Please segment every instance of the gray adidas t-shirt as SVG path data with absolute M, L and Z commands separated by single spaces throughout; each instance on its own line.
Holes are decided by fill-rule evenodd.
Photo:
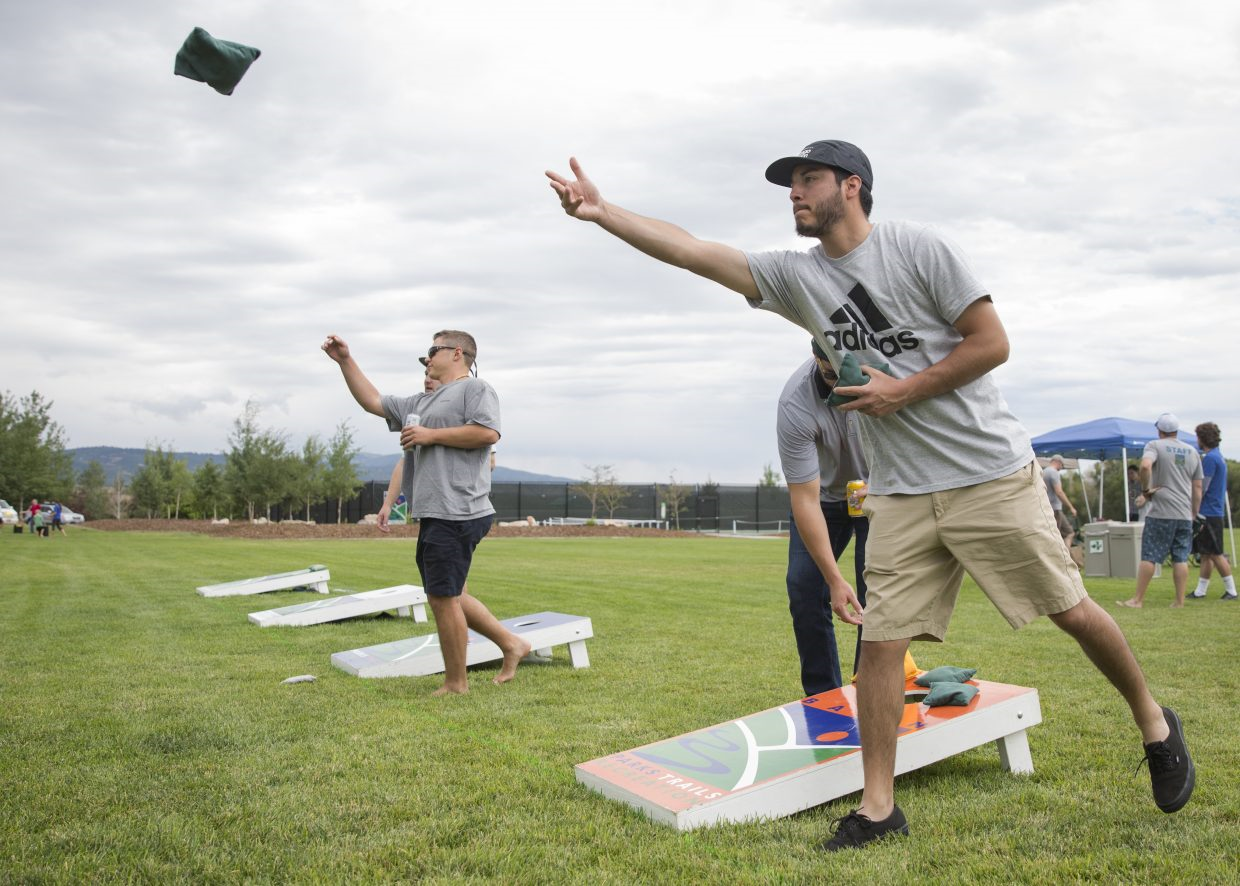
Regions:
M 827 405 L 815 380 L 818 373 L 816 361 L 812 358 L 795 371 L 785 384 L 779 399 L 777 411 L 777 439 L 782 471 L 787 483 L 803 483 L 819 478 L 821 501 L 846 501 L 848 481 L 856 480 L 867 481 L 869 474 L 859 436 L 859 423 L 855 412 L 842 412 Z
M 402 486 L 412 517 L 463 521 L 494 514 L 495 510 L 490 501 L 491 477 L 489 459 L 491 447 L 465 449 L 431 444 L 406 451 L 404 456 Z M 500 408 L 497 394 L 488 383 L 477 378 L 467 377 L 444 385 L 432 392 L 403 397 L 388 395 L 381 397 L 390 430 L 400 432 L 409 413 L 419 413 L 421 424 L 429 428 L 457 427 L 469 424 L 481 425 L 500 432 Z
M 957 247 L 933 229 L 906 222 L 876 223 L 865 241 L 841 259 L 830 259 L 819 244 L 807 251 L 746 253 L 761 297 L 750 305 L 777 313 L 812 333 L 836 364 L 850 350 L 862 364 L 888 362 L 893 377 L 907 377 L 945 359 L 963 338 L 952 325 L 967 307 L 988 293 L 973 275 Z M 990 373 L 955 390 L 924 400 L 884 417 L 860 416 L 861 433 L 870 469 L 871 494 L 925 493 L 973 485 L 1011 474 L 1034 459 L 1028 433 L 1010 411 Z
M 1192 520 L 1192 481 L 1204 478 L 1200 456 L 1194 447 L 1175 438 L 1168 437 L 1149 441 L 1144 448 L 1142 459 L 1153 459 L 1151 471 L 1151 488 L 1159 487 L 1152 498 L 1147 518 Z

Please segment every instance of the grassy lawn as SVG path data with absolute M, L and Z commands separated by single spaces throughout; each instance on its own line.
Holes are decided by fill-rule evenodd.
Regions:
M 990 745 L 898 778 L 897 790 L 914 837 L 828 858 L 811 849 L 857 800 L 851 796 L 787 819 L 677 833 L 574 783 L 573 764 L 785 703 L 801 694 L 783 584 L 784 542 L 748 539 L 493 539 L 482 544 L 470 585 L 500 618 L 547 610 L 590 616 L 594 626 L 589 669 L 573 670 L 560 646 L 553 664 L 523 667 L 512 685 L 492 686 L 493 667 L 473 670 L 469 696 L 432 700 L 439 678 L 360 680 L 330 666 L 330 653 L 434 630 L 407 620 L 382 617 L 305 628 L 259 629 L 245 613 L 310 600 L 304 592 L 205 600 L 196 585 L 325 563 L 335 592 L 417 581 L 411 541 L 246 541 L 173 534 L 106 533 L 74 528 L 67 539 L 0 534 L 0 882 L 165 881 L 481 881 L 581 883 L 949 882 L 1236 882 L 1240 805 L 1240 732 L 1236 726 L 1238 604 L 1209 599 L 1172 612 L 1170 572 L 1154 582 L 1144 611 L 1118 610 L 1112 603 L 1131 594 L 1130 581 L 1089 579 L 1087 585 L 1123 626 L 1160 700 L 1179 709 L 1198 768 L 1198 790 L 1184 811 L 1169 817 L 1153 807 L 1139 741 L 1122 701 L 1069 640 L 1044 620 L 1015 634 L 969 582 L 946 645 L 914 644 L 919 664 L 977 666 L 981 678 L 1039 688 L 1045 722 L 1029 733 L 1036 774 L 1022 777 L 1003 772 Z M 841 657 L 851 661 L 852 633 L 840 631 Z M 282 678 L 316 673 L 313 684 L 281 685 Z

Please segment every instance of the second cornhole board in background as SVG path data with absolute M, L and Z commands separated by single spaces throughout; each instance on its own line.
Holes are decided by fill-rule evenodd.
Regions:
M 313 565 L 304 569 L 205 586 L 199 586 L 196 590 L 201 596 L 212 597 L 250 595 L 274 591 L 302 588 L 311 589 L 323 594 L 329 594 L 328 581 L 331 575 L 325 565 Z
M 275 609 L 249 613 L 249 621 L 262 627 L 279 626 L 307 626 L 395 610 L 399 616 L 412 616 L 415 622 L 424 623 L 428 620 L 425 608 L 427 600 L 424 588 L 406 584 L 343 596 L 339 596 Z

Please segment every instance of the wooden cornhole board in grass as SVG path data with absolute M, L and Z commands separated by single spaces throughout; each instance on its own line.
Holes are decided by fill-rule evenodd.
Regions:
M 304 569 L 217 584 L 197 587 L 197 591 L 201 596 L 214 597 L 257 594 L 274 591 L 301 588 L 313 589 L 323 594 L 329 594 L 328 582 L 330 575 L 326 565 L 313 565 Z
M 331 657 L 332 664 L 351 674 L 363 677 L 423 676 L 443 672 L 444 664 L 437 634 L 429 634 L 383 644 L 335 653 Z M 540 654 L 549 656 L 552 646 L 567 644 L 573 668 L 589 667 L 589 659 L 584 640 L 593 637 L 590 618 L 553 612 L 542 613 L 501 620 L 501 624 L 510 631 L 522 637 Z M 502 652 L 493 642 L 470 630 L 466 650 L 466 664 L 471 665 L 502 659 Z
M 629 804 L 654 820 L 681 830 L 718 823 L 784 817 L 862 789 L 863 777 L 855 707 L 855 687 L 847 686 L 702 730 L 576 765 L 576 780 L 610 798 Z M 897 743 L 896 774 L 908 772 L 992 741 L 996 743 L 1003 768 L 1020 774 L 1034 771 L 1025 731 L 1042 721 L 1037 690 L 981 680 L 971 682 L 981 689 L 967 707 L 927 707 L 919 702 L 928 690 L 909 682 Z
M 406 584 L 366 592 L 335 597 L 269 610 L 249 613 L 249 621 L 262 627 L 277 626 L 306 626 L 395 610 L 399 616 L 407 617 L 411 615 L 416 622 L 427 622 L 425 607 L 427 598 L 423 588 Z

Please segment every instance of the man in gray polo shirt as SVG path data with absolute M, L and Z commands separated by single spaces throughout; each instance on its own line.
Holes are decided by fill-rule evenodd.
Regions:
M 1178 440 L 1179 421 L 1172 413 L 1163 413 L 1155 422 L 1158 438 L 1146 443 L 1139 474 L 1143 490 L 1142 495 L 1151 504 L 1143 525 L 1141 558 L 1134 597 L 1116 602 L 1128 608 L 1140 608 L 1157 565 L 1170 555 L 1175 593 L 1174 609 L 1184 606 L 1188 575 L 1187 561 L 1192 542 L 1192 524 L 1197 517 L 1201 502 L 1203 472 L 1201 458 L 1194 447 Z
M 801 666 L 801 680 L 806 697 L 842 686 L 842 677 L 831 613 L 830 584 L 844 581 L 836 562 L 854 537 L 855 589 L 863 606 L 865 597 L 864 569 L 868 519 L 850 514 L 847 498 L 849 481 L 866 481 L 870 474 L 860 444 L 857 415 L 830 408 L 825 402 L 839 379 L 824 353 L 813 343 L 814 357 L 802 364 L 789 378 L 780 395 L 777 412 L 777 439 L 782 471 L 788 483 L 792 513 L 786 581 L 790 612 Z M 856 673 L 861 649 L 860 629 L 852 669 Z
M 445 666 L 445 684 L 432 694 L 467 694 L 466 648 L 471 628 L 494 642 L 503 651 L 503 663 L 493 683 L 500 684 L 513 680 L 519 661 L 532 650 L 530 644 L 505 629 L 481 601 L 467 592 L 465 585 L 474 549 L 489 530 L 494 511 L 490 501 L 490 448 L 500 437 L 499 401 L 493 387 L 470 373 L 478 350 L 472 335 L 458 330 L 437 332 L 424 359 L 428 378 L 441 384 L 436 390 L 403 397 L 381 395 L 352 358 L 347 342 L 331 334 L 321 347 L 340 367 L 348 389 L 363 410 L 386 419 L 390 430 L 399 432 L 405 456 L 401 482 L 412 515 L 420 520 L 415 559 L 433 612 Z M 416 424 L 407 420 L 417 414 Z

